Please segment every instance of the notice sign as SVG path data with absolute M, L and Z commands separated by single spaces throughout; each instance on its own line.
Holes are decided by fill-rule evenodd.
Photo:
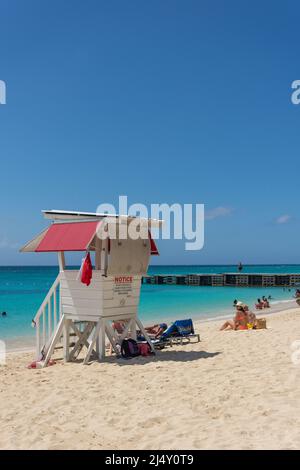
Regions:
M 132 288 L 133 278 L 132 276 L 116 276 L 114 282 L 113 291 L 114 295 L 125 297 L 127 297 L 131 296 L 132 292 Z

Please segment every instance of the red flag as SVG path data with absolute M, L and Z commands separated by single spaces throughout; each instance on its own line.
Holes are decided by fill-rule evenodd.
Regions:
M 90 283 L 92 278 L 92 264 L 90 256 L 90 254 L 88 253 L 85 258 L 82 266 L 81 277 L 81 282 L 89 286 Z

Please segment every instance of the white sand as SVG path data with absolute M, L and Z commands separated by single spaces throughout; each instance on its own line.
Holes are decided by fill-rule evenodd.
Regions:
M 268 316 L 268 330 L 218 332 L 220 322 L 201 323 L 196 325 L 201 335 L 201 343 L 167 348 L 154 358 L 138 358 L 130 361 L 114 360 L 104 363 L 95 362 L 88 366 L 74 363 L 60 363 L 42 370 L 29 370 L 25 367 L 33 359 L 30 353 L 9 354 L 7 365 L 0 367 L 0 416 L 1 422 L 0 449 L 208 449 L 300 449 L 300 364 L 294 364 L 291 357 L 291 342 L 300 339 L 300 308 Z

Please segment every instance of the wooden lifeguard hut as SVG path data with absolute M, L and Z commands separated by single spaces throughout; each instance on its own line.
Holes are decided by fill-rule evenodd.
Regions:
M 39 367 L 46 367 L 57 345 L 62 342 L 64 361 L 71 361 L 78 357 L 79 353 L 86 347 L 83 363 L 87 365 L 93 351 L 100 360 L 105 358 L 106 337 L 117 355 L 120 351 L 119 346 L 124 337 L 136 338 L 137 330 L 140 331 L 154 352 L 153 346 L 137 314 L 140 294 L 142 276 L 146 274 L 151 255 L 159 255 L 155 243 L 151 236 L 151 228 L 160 226 L 161 221 L 128 216 L 50 210 L 43 211 L 45 218 L 53 220 L 51 225 L 22 248 L 21 252 L 58 252 L 59 273 L 39 309 L 33 321 L 36 331 L 36 358 Z M 80 282 L 78 269 L 67 269 L 65 262 L 65 252 L 79 252 L 94 252 L 94 266 L 91 282 L 88 286 Z M 132 222 L 136 228 L 147 225 L 146 235 L 133 238 L 127 235 Z M 116 332 L 111 325 L 115 321 L 124 322 L 125 328 L 121 334 Z M 110 228 L 113 228 L 114 238 L 109 237 Z M 74 339 L 70 347 L 70 337 Z M 109 236 L 103 237 L 105 231 Z

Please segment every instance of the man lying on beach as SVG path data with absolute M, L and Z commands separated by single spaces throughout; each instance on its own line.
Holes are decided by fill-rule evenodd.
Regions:
M 125 328 L 125 322 L 123 321 L 113 321 L 112 324 L 112 328 L 120 335 L 124 332 Z
M 168 327 L 166 323 L 162 323 L 160 324 L 156 324 L 152 326 L 144 328 L 149 335 L 155 337 L 153 338 L 157 338 L 161 336 L 161 335 Z
M 113 321 L 111 327 L 112 325 L 113 330 L 116 332 L 118 337 L 120 338 L 124 331 L 125 331 L 126 323 L 123 321 Z M 112 354 L 113 350 L 112 344 L 110 342 L 109 344 L 107 347 L 108 347 L 110 351 L 110 354 Z
M 248 329 L 248 325 L 250 322 L 249 314 L 249 310 L 247 306 L 241 302 L 237 302 L 236 307 L 236 313 L 234 318 L 225 322 L 220 329 L 220 331 L 233 329 L 231 330 L 246 330 Z

